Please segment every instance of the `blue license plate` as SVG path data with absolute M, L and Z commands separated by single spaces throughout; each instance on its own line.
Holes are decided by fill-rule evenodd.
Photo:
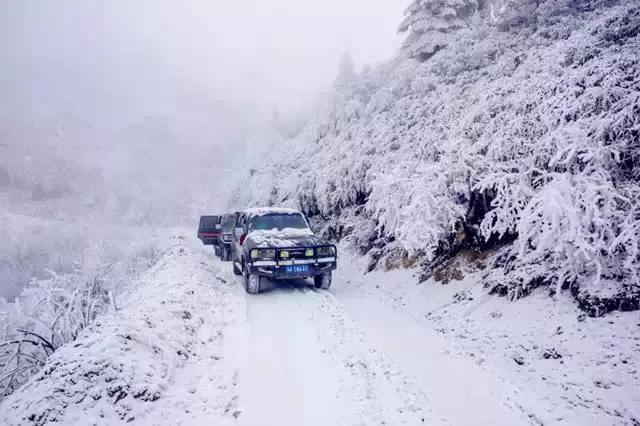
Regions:
M 308 272 L 308 265 L 288 265 L 286 266 L 285 267 L 285 272 L 288 273 L 304 273 Z

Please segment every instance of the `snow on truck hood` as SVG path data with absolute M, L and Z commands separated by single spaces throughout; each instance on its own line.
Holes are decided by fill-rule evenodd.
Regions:
M 250 239 L 256 247 L 277 247 L 295 246 L 304 240 L 317 239 L 314 233 L 309 229 L 287 228 L 281 230 L 256 230 L 248 234 L 247 239 Z

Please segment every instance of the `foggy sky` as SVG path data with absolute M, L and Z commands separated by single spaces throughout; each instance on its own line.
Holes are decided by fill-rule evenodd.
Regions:
M 240 2 L 195 0 L 191 1 L 141 0 L 82 1 L 78 0 L 5 0 L 0 7 L 0 63 L 3 71 L 0 86 L 12 84 L 11 78 L 28 79 L 32 95 L 47 96 L 47 90 L 60 90 L 60 86 L 70 86 L 66 98 L 88 96 L 97 103 L 110 96 L 125 96 L 138 86 L 163 86 L 166 72 L 194 90 L 215 92 L 229 101 L 241 102 L 247 100 L 273 104 L 287 111 L 302 105 L 319 90 L 327 86 L 335 76 L 338 59 L 343 52 L 350 51 L 357 64 L 379 61 L 390 57 L 399 42 L 396 30 L 406 2 L 394 0 L 268 0 L 249 0 Z M 149 108 L 139 96 L 134 96 L 139 108 Z M 142 77 L 151 81 L 135 84 L 135 80 Z
M 214 0 L 5 0 L 0 3 L 0 175 L 9 176 L 20 194 L 11 195 L 11 210 L 38 215 L 28 199 L 63 200 L 68 212 L 57 210 L 62 218 L 87 216 L 89 207 L 105 217 L 132 217 L 149 222 L 160 219 L 164 225 L 193 215 L 223 198 L 217 191 L 227 170 L 237 170 L 235 164 L 246 165 L 248 157 L 271 140 L 267 123 L 277 109 L 282 120 L 313 103 L 315 95 L 329 87 L 336 76 L 340 57 L 348 50 L 358 66 L 390 58 L 400 41 L 396 32 L 406 1 L 389 0 L 246 0 L 241 2 Z

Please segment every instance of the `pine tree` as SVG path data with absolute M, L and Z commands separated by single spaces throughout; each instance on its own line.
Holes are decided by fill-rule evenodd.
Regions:
M 355 75 L 355 65 L 350 53 L 347 51 L 343 53 L 340 59 L 338 67 L 338 74 L 336 80 L 336 84 L 338 85 L 346 83 L 353 79 Z
M 483 6 L 483 0 L 414 0 L 405 11 L 406 16 L 399 29 L 401 33 L 409 33 L 403 45 L 403 49 L 409 57 L 425 61 L 447 45 L 452 35 L 462 30 L 469 28 L 471 16 Z

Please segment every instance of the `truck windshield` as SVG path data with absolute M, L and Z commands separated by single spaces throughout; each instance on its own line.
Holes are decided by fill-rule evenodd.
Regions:
M 308 229 L 307 221 L 299 214 L 270 214 L 268 215 L 264 215 L 253 218 L 250 224 L 250 230 L 282 230 L 286 228 L 303 229 Z

